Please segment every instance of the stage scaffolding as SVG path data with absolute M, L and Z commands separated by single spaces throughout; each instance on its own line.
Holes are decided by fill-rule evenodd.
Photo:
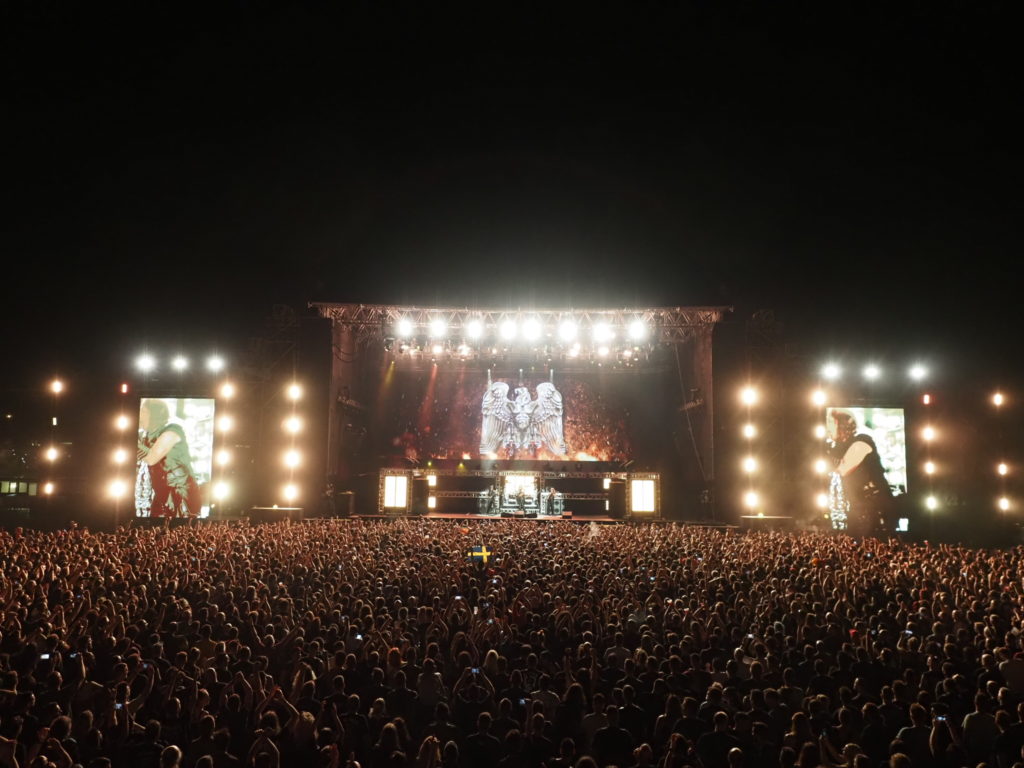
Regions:
M 573 365 L 564 355 L 564 345 L 553 331 L 565 320 L 573 320 L 582 331 L 601 323 L 618 330 L 614 344 L 620 348 L 635 344 L 646 352 L 668 350 L 673 354 L 657 358 L 679 371 L 680 409 L 686 419 L 705 487 L 714 481 L 714 415 L 712 361 L 712 338 L 714 327 L 732 309 L 728 307 L 669 307 L 598 309 L 578 308 L 556 309 L 492 309 L 313 302 L 309 306 L 331 321 L 333 353 L 327 462 L 330 473 L 337 470 L 343 437 L 339 415 L 343 409 L 360 410 L 367 406 L 352 397 L 361 365 L 371 351 L 389 350 L 405 342 L 397 331 L 401 321 L 414 328 L 410 341 L 428 344 L 430 323 L 441 320 L 446 328 L 445 353 L 455 364 L 485 368 L 493 364 L 493 354 L 501 353 L 502 359 L 515 358 L 546 362 L 568 371 Z M 533 341 L 497 341 L 498 331 L 507 321 L 515 321 L 521 329 L 525 322 L 539 323 L 546 333 Z M 641 341 L 629 340 L 626 330 L 639 320 L 647 333 Z M 640 357 L 624 367 L 606 369 L 627 376 L 646 361 Z M 471 323 L 484 330 L 484 341 L 470 342 L 466 338 Z M 474 344 L 474 353 L 455 358 L 455 342 Z M 596 354 L 597 342 L 586 339 L 583 356 Z M 689 355 L 689 375 L 684 377 L 682 361 Z M 432 360 L 429 346 L 421 357 L 424 363 Z

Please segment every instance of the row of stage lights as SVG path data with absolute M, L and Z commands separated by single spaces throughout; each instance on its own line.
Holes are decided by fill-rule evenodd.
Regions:
M 158 367 L 157 357 L 149 353 L 143 353 L 136 358 L 134 364 L 136 369 L 145 374 L 155 373 Z M 224 358 L 218 355 L 209 355 L 205 361 L 205 368 L 208 372 L 216 374 L 225 371 L 226 365 Z M 183 373 L 191 368 L 191 361 L 186 355 L 178 354 L 170 359 L 170 368 L 179 373 Z
M 827 381 L 839 381 L 845 373 L 843 366 L 836 362 L 828 362 L 822 366 L 820 373 L 822 378 Z M 866 363 L 859 372 L 864 380 L 872 382 L 881 380 L 884 374 L 882 367 L 876 363 Z M 914 363 L 907 370 L 907 377 L 913 382 L 921 382 L 928 378 L 930 371 L 923 363 Z
M 463 340 L 474 342 L 480 342 L 489 337 L 508 343 L 523 341 L 530 343 L 538 343 L 547 338 L 554 338 L 567 345 L 575 344 L 582 335 L 580 326 L 576 321 L 569 319 L 562 320 L 556 328 L 547 328 L 539 317 L 529 317 L 521 322 L 509 318 L 494 326 L 488 326 L 483 319 L 471 319 L 461 328 Z M 596 322 L 590 328 L 590 336 L 594 344 L 604 345 L 613 343 L 619 336 L 635 344 L 643 343 L 648 339 L 649 329 L 642 319 L 637 318 L 626 325 L 619 327 L 607 322 Z M 395 336 L 400 339 L 409 339 L 423 331 L 430 340 L 441 341 L 449 337 L 451 330 L 446 320 L 439 318 L 431 319 L 422 330 L 410 318 L 401 318 L 395 323 L 394 330 Z
M 747 478 L 746 490 L 743 499 L 744 506 L 753 512 L 761 509 L 761 498 L 753 483 L 754 475 L 759 471 L 759 463 L 752 450 L 752 442 L 757 436 L 757 429 L 751 418 L 753 408 L 760 400 L 759 392 L 751 385 L 740 390 L 739 400 L 746 408 L 746 420 L 741 429 L 741 433 L 747 444 L 746 454 L 741 462 L 741 467 Z M 936 511 L 940 505 L 934 489 L 933 481 L 937 468 L 932 456 L 933 445 L 939 435 L 932 423 L 929 410 L 928 422 L 920 429 L 920 436 L 925 445 L 925 459 L 922 469 L 928 480 L 928 493 L 924 500 L 924 506 L 930 511 Z M 1010 472 L 1010 466 L 1004 459 L 997 463 L 995 471 L 1000 483 L 1000 494 L 995 503 L 999 510 L 1005 512 L 1011 510 L 1012 504 L 1006 492 L 1006 480 Z M 809 400 L 814 407 L 824 409 L 828 402 L 828 393 L 823 389 L 817 388 L 812 391 Z M 819 457 L 813 461 L 813 472 L 820 477 L 827 477 L 829 465 L 826 457 Z M 1006 396 L 1001 392 L 996 392 L 988 399 L 998 413 L 1006 403 Z M 828 435 L 826 424 L 820 423 L 814 427 L 814 437 L 820 441 L 826 440 Z M 828 508 L 829 498 L 827 493 L 819 492 L 815 498 L 815 505 L 822 510 Z M 911 368 L 911 377 L 921 381 L 928 374 L 923 368 L 915 373 Z M 932 405 L 932 396 L 926 393 L 920 398 L 925 407 Z M 827 370 L 822 370 L 823 378 Z M 764 512 L 757 512 L 760 517 Z

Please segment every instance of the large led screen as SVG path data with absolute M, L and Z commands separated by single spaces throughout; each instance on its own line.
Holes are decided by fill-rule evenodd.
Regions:
M 134 499 L 136 515 L 142 517 L 206 517 L 209 513 L 208 492 L 212 470 L 215 401 L 211 398 L 142 398 L 139 411 L 136 477 Z
M 443 370 L 436 368 L 428 371 L 394 371 L 383 380 L 375 418 L 376 452 L 386 459 L 510 459 L 521 460 L 624 461 L 650 453 L 655 459 L 667 449 L 661 436 L 672 437 L 666 423 L 672 416 L 667 403 L 664 378 L 636 373 L 630 375 L 573 373 L 568 375 L 545 372 Z

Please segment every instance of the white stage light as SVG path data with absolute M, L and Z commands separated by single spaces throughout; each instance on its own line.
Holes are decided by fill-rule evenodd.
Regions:
M 523 332 L 524 338 L 528 341 L 536 341 L 541 337 L 543 329 L 542 324 L 538 318 L 531 317 L 526 320 L 523 325 Z
M 447 332 L 447 322 L 441 318 L 435 318 L 430 321 L 429 328 L 430 336 L 435 339 L 444 338 Z
M 610 325 L 601 321 L 595 325 L 592 330 L 594 341 L 598 343 L 606 343 L 611 342 L 614 338 L 614 333 Z
M 933 427 L 927 425 L 922 431 L 922 436 L 924 440 L 930 442 L 935 438 L 936 433 Z
M 217 373 L 224 369 L 225 365 L 223 358 L 217 355 L 213 355 L 208 358 L 206 362 L 206 367 L 210 372 Z
M 758 400 L 757 391 L 751 387 L 746 387 L 741 391 L 740 396 L 741 402 L 746 405 L 753 405 Z
M 55 461 L 58 457 L 59 453 L 56 447 L 51 446 L 46 450 L 45 455 L 46 459 L 51 462 Z
M 231 399 L 236 393 L 236 389 L 233 384 L 229 382 L 225 382 L 222 386 L 220 392 L 221 396 L 226 399 Z
M 759 498 L 758 494 L 754 491 L 748 491 L 744 496 L 744 503 L 748 508 L 753 509 L 757 507 L 759 503 Z
M 815 437 L 824 440 L 827 436 L 827 430 L 825 426 L 820 424 L 815 427 L 814 432 Z
M 63 392 L 64 386 L 63 382 L 59 379 L 55 379 L 50 386 L 51 391 L 55 394 L 60 394 Z
M 213 498 L 217 501 L 224 501 L 230 494 L 230 486 L 225 482 L 216 482 L 213 487 Z
M 292 434 L 297 434 L 302 429 L 302 420 L 297 416 L 294 415 L 287 418 L 283 423 L 284 430 Z
M 756 427 L 752 424 L 748 423 L 743 426 L 742 431 L 743 437 L 750 439 L 756 437 L 757 432 Z
M 301 457 L 298 451 L 294 449 L 286 451 L 283 458 L 285 466 L 293 469 L 299 466 L 301 462 Z
M 754 473 L 757 469 L 757 462 L 755 458 L 751 456 L 747 456 L 743 461 L 743 470 L 748 473 Z
M 126 450 L 122 448 L 114 450 L 112 458 L 114 463 L 119 464 L 124 464 L 127 460 L 128 455 Z
M 232 417 L 224 415 L 220 418 L 218 422 L 218 426 L 221 432 L 227 432 L 232 429 L 234 425 L 234 421 Z
M 599 356 L 603 357 L 607 357 L 610 351 L 609 347 L 605 346 L 600 346 L 597 351 Z
M 303 392 L 301 386 L 296 383 L 292 383 L 287 388 L 286 393 L 288 398 L 293 401 L 299 400 L 302 396 Z
M 629 338 L 634 341 L 641 341 L 645 339 L 647 335 L 647 329 L 645 324 L 641 319 L 636 319 L 629 324 Z
M 992 400 L 993 404 L 998 407 L 1004 404 L 1005 399 L 1002 393 L 998 392 L 993 395 Z
M 146 373 L 152 372 L 156 366 L 155 358 L 149 354 L 141 354 L 136 360 L 136 366 L 141 372 Z
M 172 368 L 176 371 L 181 372 L 187 369 L 189 365 L 189 362 L 187 358 L 181 355 L 175 356 L 172 361 Z
M 116 479 L 109 484 L 108 489 L 109 495 L 116 499 L 117 499 L 123 496 L 127 490 L 127 484 L 122 480 Z
M 881 373 L 879 366 L 873 364 L 869 364 L 863 368 L 863 377 L 869 380 L 876 380 L 880 377 Z
M 825 493 L 819 493 L 816 497 L 816 503 L 818 507 L 823 509 L 828 506 L 828 495 Z
M 818 474 L 824 474 L 827 470 L 827 462 L 823 459 L 820 458 L 815 461 L 814 466 L 815 472 Z
M 284 500 L 290 503 L 298 499 L 298 487 L 294 484 L 288 483 L 282 490 Z
M 216 461 L 219 466 L 225 466 L 229 464 L 231 460 L 231 452 L 225 449 L 222 449 L 217 452 Z
M 427 505 L 428 509 L 435 509 L 437 505 L 437 500 L 435 496 L 428 496 Z
M 500 330 L 501 339 L 508 341 L 515 339 L 518 331 L 518 327 L 516 321 L 511 319 L 507 319 L 501 323 Z
M 561 322 L 559 326 L 559 336 L 562 341 L 567 342 L 571 342 L 576 338 L 577 332 L 577 325 L 572 319 L 566 319 Z
M 471 319 L 466 326 L 466 334 L 469 339 L 478 339 L 483 335 L 484 327 L 482 321 L 478 319 Z
M 824 379 L 832 381 L 837 380 L 842 374 L 842 369 L 837 363 L 829 362 L 823 366 L 821 373 Z
M 927 368 L 921 364 L 916 364 L 910 367 L 908 374 L 912 380 L 920 381 L 926 378 L 928 374 Z
M 581 349 L 580 345 L 577 343 L 572 346 L 568 351 L 568 356 L 571 358 L 575 358 L 579 356 Z
M 43 486 L 43 493 L 46 495 L 51 495 L 54 493 L 55 487 L 54 483 L 50 482 L 46 482 Z
M 1006 476 L 1008 473 L 1008 465 L 1004 462 L 1002 462 L 997 465 L 997 473 L 1001 476 Z
M 408 337 L 412 335 L 414 327 L 412 321 L 407 318 L 400 318 L 396 324 L 396 332 L 399 337 Z
M 125 430 L 130 426 L 130 422 L 128 417 L 124 415 L 121 415 L 116 418 L 115 422 L 115 426 L 120 430 Z
M 925 500 L 925 506 L 930 510 L 934 511 L 938 506 L 938 499 L 934 496 L 928 496 Z
M 933 461 L 927 461 L 924 465 L 924 470 L 926 474 L 931 475 L 935 473 L 936 466 Z
M 818 389 L 813 392 L 811 398 L 813 404 L 817 406 L 824 406 L 827 400 L 827 394 L 822 390 Z
M 439 344 L 434 344 L 431 349 L 433 355 L 439 355 L 443 354 L 444 350 L 443 345 Z
M 1010 508 L 1010 500 L 1006 497 L 1001 497 L 998 501 L 998 505 L 1000 510 L 1004 511 L 1008 511 Z

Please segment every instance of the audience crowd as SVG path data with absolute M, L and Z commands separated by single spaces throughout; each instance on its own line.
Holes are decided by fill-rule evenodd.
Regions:
M 680 525 L 505 521 L 467 523 L 404 519 L 387 521 L 328 520 L 258 525 L 223 523 L 97 532 L 0 531 L 0 767 L 271 768 L 310 766 L 377 768 L 647 768 L 747 768 L 1024 766 L 1024 657 L 1021 640 L 1022 548 L 993 551 L 827 535 L 739 532 Z

